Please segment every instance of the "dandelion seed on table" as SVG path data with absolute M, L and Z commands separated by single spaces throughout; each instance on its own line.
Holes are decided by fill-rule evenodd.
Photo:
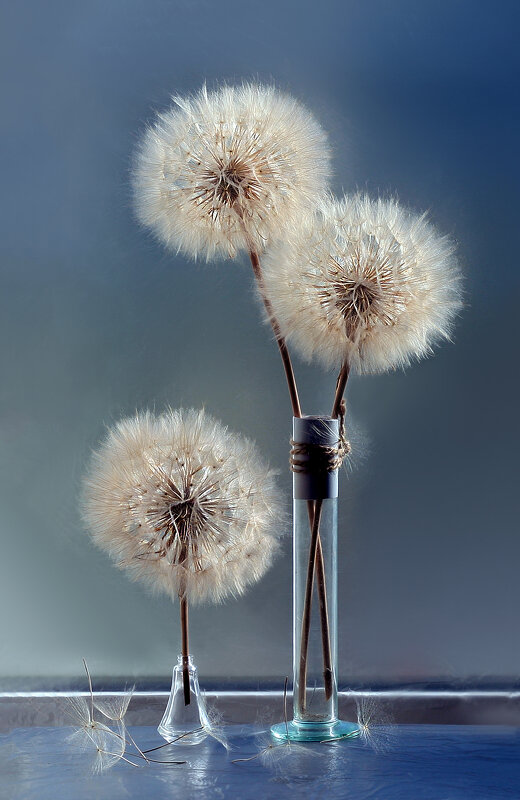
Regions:
M 356 716 L 362 742 L 377 752 L 383 753 L 390 749 L 392 744 L 397 736 L 398 729 L 394 722 L 387 705 L 375 696 L 355 692 L 354 697 L 356 705 Z
M 84 665 L 88 680 L 90 695 L 89 701 L 83 696 L 67 698 L 69 715 L 74 723 L 75 730 L 68 738 L 68 742 L 73 748 L 95 755 L 90 765 L 92 771 L 96 774 L 106 771 L 121 761 L 137 768 L 141 764 L 136 762 L 141 758 L 146 764 L 155 763 L 174 765 L 185 764 L 185 761 L 171 760 L 159 760 L 148 757 L 135 741 L 126 725 L 125 717 L 135 689 L 135 686 L 115 697 L 100 697 L 94 693 L 90 673 L 85 659 Z M 95 711 L 99 711 L 108 722 L 104 723 L 95 718 Z
M 85 752 L 93 753 L 94 757 L 91 766 L 93 772 L 98 773 L 106 770 L 118 763 L 121 759 L 125 760 L 126 743 L 126 728 L 122 718 L 117 720 L 111 727 L 95 719 L 92 712 L 92 705 L 85 697 L 69 697 L 69 713 L 75 729 L 68 739 L 69 744 L 73 747 Z

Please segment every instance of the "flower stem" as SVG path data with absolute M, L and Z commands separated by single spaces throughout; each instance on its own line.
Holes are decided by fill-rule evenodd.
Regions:
M 300 664 L 298 693 L 300 709 L 304 714 L 306 705 L 306 691 L 308 646 L 310 631 L 312 598 L 314 575 L 314 564 L 316 569 L 320 614 L 322 622 L 322 642 L 324 661 L 324 684 L 326 700 L 330 699 L 332 692 L 333 674 L 328 625 L 328 616 L 324 562 L 319 529 L 321 517 L 322 501 L 315 501 L 313 512 L 313 502 L 308 500 L 308 510 L 311 529 L 311 535 L 307 579 L 302 617 L 300 652 Z M 344 395 L 350 371 L 350 364 L 345 360 L 340 370 L 337 381 L 331 418 L 338 418 L 343 411 Z M 327 620 L 327 627 L 323 625 L 323 620 Z
M 314 506 L 314 514 L 311 523 L 311 539 L 309 553 L 309 559 L 302 620 L 300 655 L 299 691 L 299 702 L 302 713 L 305 711 L 306 701 L 307 654 L 310 630 L 310 624 L 314 571 L 314 562 L 316 562 L 317 579 L 318 585 L 323 587 L 323 592 L 319 593 L 320 611 L 321 618 L 328 620 L 327 601 L 325 586 L 324 562 L 319 531 L 321 517 L 322 501 L 317 499 Z M 337 418 L 342 411 L 344 402 L 343 398 L 350 371 L 350 365 L 345 360 L 338 376 L 331 418 Z M 322 624 L 322 641 L 324 657 L 324 683 L 326 700 L 330 699 L 332 692 L 333 671 L 330 650 L 330 638 L 327 631 L 327 637 Z M 309 507 L 309 517 L 311 520 L 311 511 Z
M 309 559 L 308 580 L 311 584 L 306 586 L 306 592 L 309 596 L 309 606 L 305 621 L 307 644 L 303 648 L 303 638 L 300 648 L 300 654 L 304 654 L 304 679 L 303 684 L 305 693 L 307 665 L 308 642 L 310 626 L 310 615 L 315 568 L 317 562 L 317 585 L 321 623 L 324 670 L 325 697 L 329 699 L 332 693 L 332 662 L 324 564 L 322 546 L 318 528 L 316 546 L 309 552 Z M 271 303 L 265 292 L 263 276 L 259 257 L 255 250 L 251 248 L 249 254 L 256 282 L 278 346 L 285 372 L 294 416 L 298 418 L 302 416 L 296 381 L 289 352 L 278 322 L 274 314 Z M 314 516 L 314 501 L 309 500 L 308 505 L 309 523 L 312 531 Z M 300 688 L 301 686 L 301 671 L 300 673 Z M 302 628 L 302 638 L 304 633 Z
M 258 254 L 254 250 L 250 250 L 249 254 L 256 282 L 264 304 L 280 353 L 286 377 L 294 416 L 298 418 L 302 416 L 301 409 L 295 377 L 289 352 L 284 338 L 281 333 L 279 323 L 274 315 L 271 303 L 265 292 L 262 270 Z
M 310 625 L 312 598 L 312 590 L 314 583 L 314 573 L 316 569 L 321 623 L 321 632 L 323 651 L 323 673 L 325 688 L 325 695 L 328 701 L 332 693 L 332 658 L 330 646 L 329 618 L 327 606 L 327 590 L 325 580 L 325 566 L 323 560 L 323 553 L 319 531 L 319 516 L 316 543 L 309 553 L 306 594 L 309 598 L 309 603 L 306 615 L 304 613 L 305 631 L 302 626 L 302 636 L 306 635 L 307 644 L 303 647 L 303 637 L 300 646 L 300 690 L 302 683 L 301 679 L 302 675 L 301 669 L 303 664 L 303 691 L 305 696 L 305 687 L 307 672 L 307 659 Z M 264 281 L 260 259 L 256 251 L 250 248 L 249 253 L 257 286 L 276 340 L 284 368 L 294 417 L 302 417 L 300 401 L 292 364 L 285 339 L 282 335 L 279 323 L 274 314 L 271 302 L 265 292 Z M 312 532 L 314 519 L 314 500 L 308 500 L 307 505 L 309 517 L 309 522 Z M 303 652 L 303 663 L 301 658 Z
M 308 500 L 307 504 L 311 536 L 311 541 L 309 549 L 308 569 L 302 618 L 300 648 L 299 693 L 299 703 L 301 710 L 305 712 L 306 696 L 308 645 L 310 632 L 312 599 L 314 577 L 316 573 L 321 630 L 323 657 L 323 670 L 325 697 L 328 701 L 332 695 L 333 681 L 333 672 L 330 639 L 325 570 L 323 553 L 319 528 L 322 502 Z M 318 519 L 316 521 L 315 510 L 319 503 Z M 315 520 L 318 526 L 314 535 Z
M 331 416 L 337 419 L 340 414 L 347 382 L 350 372 L 350 365 L 346 360 L 342 366 L 338 375 L 334 400 Z
M 185 593 L 179 597 L 180 605 L 181 634 L 182 644 L 182 663 L 183 683 L 184 701 L 185 705 L 190 705 L 190 689 L 189 666 L 189 647 L 188 624 L 188 601 Z
M 92 722 L 94 715 L 94 698 L 93 691 L 92 682 L 89 669 L 85 658 L 82 658 L 84 667 L 87 677 L 89 686 L 90 700 L 90 718 Z
M 323 652 L 323 668 L 325 697 L 328 701 L 332 695 L 333 683 L 333 670 L 330 637 L 325 571 L 324 559 L 318 522 L 316 562 L 316 575 L 321 623 L 322 648 Z
M 311 524 L 311 535 L 307 573 L 301 629 L 299 670 L 298 681 L 298 694 L 300 711 L 304 715 L 306 707 L 306 693 L 308 650 L 310 629 L 313 587 L 319 536 L 319 529 L 322 506 L 322 500 L 315 500 Z M 327 617 L 327 649 L 330 655 L 330 641 L 328 629 L 328 615 Z M 322 623 L 322 643 L 324 634 Z M 328 671 L 324 669 L 324 678 Z M 327 694 L 327 699 L 331 696 Z

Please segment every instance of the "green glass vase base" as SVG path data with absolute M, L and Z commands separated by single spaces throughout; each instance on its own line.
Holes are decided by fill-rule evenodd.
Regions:
M 308 742 L 330 741 L 340 739 L 351 739 L 359 737 L 360 731 L 358 724 L 339 720 L 333 723 L 317 722 L 312 723 L 298 722 L 294 720 L 287 724 L 284 722 L 275 724 L 271 728 L 271 734 L 275 739 L 287 741 Z

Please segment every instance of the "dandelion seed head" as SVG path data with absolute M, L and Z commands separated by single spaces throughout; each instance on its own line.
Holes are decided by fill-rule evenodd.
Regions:
M 341 200 L 323 199 L 313 215 L 307 215 L 278 242 L 270 248 L 264 259 L 265 288 L 283 333 L 305 359 L 321 361 L 327 367 L 340 365 L 345 359 L 360 373 L 380 372 L 407 365 L 429 354 L 438 340 L 449 339 L 455 317 L 460 309 L 460 277 L 450 241 L 437 233 L 425 217 L 406 211 L 393 200 L 371 200 L 367 196 L 355 195 Z
M 94 773 L 99 773 L 107 770 L 123 758 L 126 750 L 126 729 L 122 719 L 118 720 L 115 726 L 111 727 L 97 720 L 92 716 L 90 703 L 83 697 L 69 697 L 69 713 L 74 724 L 74 730 L 68 738 L 68 743 L 75 749 L 93 754 L 93 760 L 90 767 Z
M 126 569 L 132 577 L 174 597 L 185 594 L 191 602 L 219 601 L 228 595 L 239 595 L 264 575 L 279 547 L 281 504 L 273 473 L 263 461 L 252 442 L 231 432 L 202 411 L 170 411 L 158 416 L 147 412 L 121 421 L 109 431 L 105 441 L 93 457 L 84 492 L 84 517 L 94 541 L 111 555 L 119 566 Z
M 380 699 L 368 694 L 357 694 L 353 695 L 355 700 L 357 716 L 357 724 L 359 728 L 361 741 L 377 752 L 385 752 L 389 750 L 396 735 L 396 729 L 391 716 L 386 706 Z
M 329 151 L 324 132 L 307 109 L 292 98 L 268 86 L 246 84 L 208 92 L 205 87 L 189 98 L 174 98 L 174 107 L 158 116 L 156 121 L 145 133 L 136 158 L 134 173 L 134 191 L 137 216 L 144 225 L 152 229 L 161 241 L 169 247 L 195 257 L 202 255 L 208 259 L 216 255 L 233 256 L 243 247 L 260 250 L 273 238 L 294 222 L 325 188 L 329 172 Z

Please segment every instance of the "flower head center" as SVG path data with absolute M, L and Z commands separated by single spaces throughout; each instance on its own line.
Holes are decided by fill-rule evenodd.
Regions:
M 256 195 L 259 187 L 253 171 L 249 165 L 237 158 L 232 158 L 228 163 L 219 163 L 218 168 L 215 172 L 207 176 L 211 184 L 213 184 L 215 193 L 220 203 L 231 208 L 235 206 L 240 199 L 250 199 Z
M 199 465 L 181 462 L 176 458 L 178 471 L 176 476 L 161 466 L 151 465 L 155 486 L 153 491 L 141 494 L 135 509 L 143 549 L 138 558 L 164 558 L 172 565 L 191 564 L 196 569 L 202 569 L 204 553 L 222 542 L 234 514 L 233 504 L 222 497 L 222 487 L 211 471 Z
M 375 284 L 366 280 L 349 279 L 345 277 L 341 280 L 334 281 L 332 285 L 335 293 L 335 304 L 344 319 L 347 337 L 351 340 L 355 335 L 359 326 L 367 322 L 375 304 L 380 296 L 380 288 Z
M 164 538 L 167 543 L 176 538 L 185 543 L 199 535 L 212 513 L 210 508 L 206 508 L 193 497 L 172 502 L 164 508 L 163 513 L 157 517 L 157 526 L 162 532 Z
M 367 282 L 352 282 L 351 285 L 336 286 L 334 287 L 338 295 L 337 303 L 341 310 L 344 317 L 347 318 L 351 313 L 353 309 L 359 317 L 366 314 L 378 296 L 378 287 L 374 286 Z

